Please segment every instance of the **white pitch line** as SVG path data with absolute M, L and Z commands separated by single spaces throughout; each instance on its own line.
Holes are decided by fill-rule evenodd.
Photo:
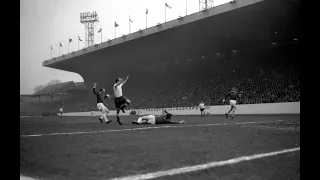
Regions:
M 141 174 L 129 176 L 120 177 L 109 179 L 110 180 L 144 180 L 157 178 L 165 176 L 170 176 L 179 174 L 186 173 L 203 170 L 205 169 L 217 167 L 234 164 L 239 163 L 245 161 L 249 161 L 266 157 L 274 156 L 277 155 L 291 152 L 300 151 L 300 147 L 297 148 L 287 149 L 286 150 L 278 151 L 267 153 L 259 154 L 248 156 L 244 156 L 236 158 L 223 161 L 209 162 L 211 163 L 202 164 L 193 166 L 189 166 L 162 171 L 153 172 L 151 173 Z
M 96 123 L 100 121 L 90 121 L 78 122 L 72 121 L 70 122 L 61 122 L 58 124 L 77 124 L 82 123 L 80 124 L 87 123 L 94 123 L 95 122 Z
M 254 124 L 270 122 L 274 122 L 285 121 L 283 120 L 276 120 L 272 121 L 268 121 L 250 122 L 244 122 L 234 123 L 216 124 L 209 124 L 191 125 L 183 125 L 167 126 L 149 127 L 138 128 L 126 129 L 118 129 L 99 131 L 95 131 L 79 132 L 75 132 L 59 133 L 41 134 L 25 135 L 21 135 L 21 137 L 34 137 L 45 136 L 64 135 L 86 134 L 100 133 L 115 132 L 131 131 L 144 130 L 153 129 L 172 128 L 177 128 L 190 127 L 194 127 L 213 126 L 220 126 L 235 125 Z
M 36 180 L 36 179 L 29 177 L 25 177 L 27 176 L 20 175 L 20 180 Z
M 77 121 L 63 122 L 64 121 L 60 122 L 56 123 L 57 122 L 48 122 L 38 121 L 36 122 L 31 122 L 21 123 L 20 126 L 22 125 L 33 124 L 41 123 L 41 124 L 45 123 L 50 124 L 60 124 L 58 125 L 65 124 L 77 124 L 92 123 L 96 123 L 100 121 L 85 121 L 81 122 Z

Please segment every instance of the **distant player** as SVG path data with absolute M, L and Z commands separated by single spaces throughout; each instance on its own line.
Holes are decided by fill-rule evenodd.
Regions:
M 129 78 L 129 76 L 125 77 L 127 78 L 120 79 L 122 78 L 117 78 L 113 87 L 115 99 L 114 100 L 117 111 L 116 110 L 117 121 L 121 126 L 122 124 L 120 120 L 119 115 L 121 109 L 124 114 L 125 112 L 124 110 L 126 106 L 127 106 L 131 103 L 129 99 L 128 99 L 124 96 L 123 95 L 122 90 L 122 86 L 126 83 Z
M 102 124 L 103 122 L 103 121 L 107 124 L 111 122 L 113 120 L 108 120 L 106 116 L 109 112 L 109 111 L 105 106 L 103 103 L 103 100 L 108 97 L 109 98 L 110 98 L 109 94 L 106 94 L 105 96 L 105 89 L 100 89 L 100 92 L 96 92 L 95 88 L 97 83 L 94 83 L 93 88 L 93 93 L 96 95 L 97 99 L 97 106 L 98 110 L 102 112 L 102 116 L 99 119 Z
M 59 110 L 60 118 L 62 118 L 63 114 L 63 110 L 62 106 Z
M 235 87 L 233 87 L 231 91 L 227 93 L 227 94 L 225 98 L 222 102 L 224 102 L 226 98 L 227 100 L 228 96 L 230 98 L 230 102 L 229 100 L 231 106 L 230 111 L 229 109 L 228 113 L 225 113 L 226 118 L 228 119 L 228 115 L 229 115 L 231 111 L 233 111 L 231 116 L 233 117 L 231 118 L 234 118 L 234 114 L 236 109 L 236 102 L 237 98 L 240 98 L 241 96 L 241 94 L 238 94 Z
M 91 108 L 91 118 L 95 118 L 95 114 L 93 106 Z
M 167 112 L 168 111 L 163 110 L 162 114 L 158 116 L 154 115 L 150 115 L 139 117 L 138 120 L 134 120 L 133 119 L 132 124 L 150 124 L 154 125 L 163 124 L 182 124 L 186 122 L 184 121 L 171 121 L 172 114 Z
M 205 106 L 202 100 L 201 103 L 199 105 L 201 116 L 202 119 L 205 114 Z

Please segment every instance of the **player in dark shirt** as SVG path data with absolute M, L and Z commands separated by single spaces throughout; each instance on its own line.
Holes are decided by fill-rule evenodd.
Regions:
M 138 120 L 134 120 L 133 119 L 132 124 L 150 124 L 154 125 L 163 124 L 182 124 L 186 122 L 184 121 L 172 121 L 171 118 L 173 115 L 165 110 L 163 110 L 162 114 L 158 116 L 154 115 L 149 115 L 138 118 Z
M 107 124 L 111 122 L 113 120 L 108 120 L 106 116 L 109 112 L 109 111 L 105 106 L 103 102 L 106 97 L 110 98 L 110 95 L 108 94 L 105 95 L 105 89 L 100 89 L 100 92 L 96 92 L 95 88 L 97 83 L 94 83 L 93 89 L 93 93 L 96 95 L 97 101 L 97 108 L 102 112 L 102 116 L 99 119 L 101 123 L 103 123 L 102 119 Z
M 231 106 L 230 111 L 229 109 L 228 113 L 225 113 L 226 118 L 228 118 L 228 114 L 229 115 L 231 111 L 233 111 L 231 116 L 233 117 L 231 118 L 234 118 L 234 114 L 236 109 L 236 102 L 237 98 L 240 98 L 241 96 L 241 94 L 238 94 L 238 93 L 235 87 L 233 87 L 231 91 L 227 93 L 225 98 L 224 100 L 223 98 L 223 102 L 228 98 L 230 98 L 229 102 Z

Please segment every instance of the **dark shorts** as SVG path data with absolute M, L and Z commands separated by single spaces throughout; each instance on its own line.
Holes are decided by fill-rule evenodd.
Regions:
M 116 108 L 120 108 L 120 106 L 126 102 L 127 98 L 123 96 L 119 97 L 118 97 L 114 99 L 115 104 Z
M 206 109 L 204 108 L 200 108 L 200 111 L 204 111 Z

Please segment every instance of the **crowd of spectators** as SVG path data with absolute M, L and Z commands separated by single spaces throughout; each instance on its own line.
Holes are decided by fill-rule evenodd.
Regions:
M 175 107 L 182 107 L 197 106 L 202 101 L 204 101 L 206 105 L 220 105 L 225 104 L 221 101 L 225 98 L 226 93 L 230 91 L 232 87 L 236 87 L 238 91 L 242 96 L 238 101 L 239 104 L 253 104 L 266 103 L 289 102 L 300 102 L 300 69 L 299 64 L 293 56 L 289 58 L 283 53 L 276 52 L 275 55 L 271 55 L 260 62 L 249 66 L 243 65 L 237 69 L 226 68 L 226 73 L 220 75 L 216 74 L 215 76 L 199 74 L 199 76 L 193 76 L 168 84 L 168 88 L 165 90 L 160 92 L 155 89 L 141 96 L 138 95 L 136 99 L 137 104 L 132 104 L 132 108 L 152 108 Z
M 289 102 L 300 102 L 300 68 L 298 63 L 296 57 L 288 56 L 284 53 L 277 52 L 267 57 L 262 58 L 261 61 L 255 61 L 255 63 L 248 63 L 251 65 L 244 65 L 242 61 L 240 66 L 236 68 L 232 67 L 226 67 L 223 73 L 213 74 L 200 74 L 167 82 L 167 87 L 160 89 L 156 86 L 148 85 L 141 90 L 137 86 L 134 90 L 130 90 L 133 95 L 129 97 L 133 103 L 129 107 L 133 109 L 146 108 L 183 107 L 197 106 L 202 100 L 207 105 L 220 105 L 224 104 L 221 100 L 225 98 L 226 93 L 230 91 L 234 86 L 242 96 L 238 101 L 239 104 L 253 104 L 266 103 Z M 47 112 L 55 111 L 60 108 L 62 104 L 62 100 L 56 100 L 52 103 L 49 99 L 42 99 L 47 103 L 39 103 L 37 98 L 20 97 L 20 115 L 40 114 Z M 94 97 L 91 97 L 92 101 L 88 102 L 88 96 L 78 95 L 64 99 L 64 112 L 77 112 L 90 111 L 92 106 L 95 108 Z M 114 109 L 113 101 L 108 101 L 108 109 Z

